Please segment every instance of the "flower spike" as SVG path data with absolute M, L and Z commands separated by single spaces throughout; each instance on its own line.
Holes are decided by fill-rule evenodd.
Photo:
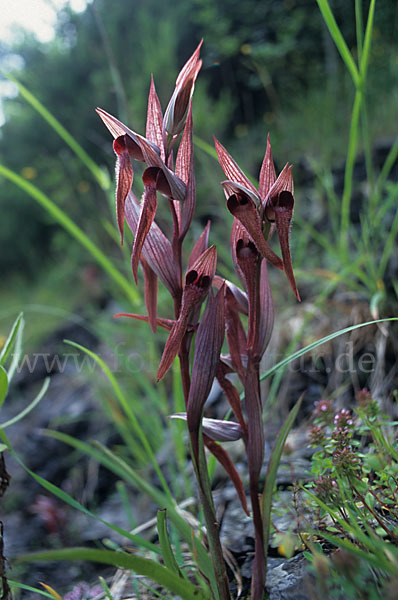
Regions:
M 289 242 L 289 225 L 293 212 L 293 187 L 292 166 L 287 163 L 277 178 L 271 150 L 270 138 L 268 133 L 266 150 L 260 173 L 258 191 L 242 171 L 223 146 L 215 138 L 215 144 L 219 162 L 229 180 L 222 182 L 227 201 L 227 206 L 231 214 L 235 217 L 231 234 L 231 244 L 234 268 L 241 281 L 245 280 L 240 266 L 236 256 L 236 250 L 239 239 L 244 239 L 242 232 L 242 227 L 254 243 L 261 255 L 269 262 L 278 268 L 285 271 L 289 282 L 299 302 L 300 298 L 294 277 Z M 276 227 L 278 233 L 282 254 L 282 259 L 274 253 L 268 242 Z M 282 194 L 290 194 L 289 200 Z

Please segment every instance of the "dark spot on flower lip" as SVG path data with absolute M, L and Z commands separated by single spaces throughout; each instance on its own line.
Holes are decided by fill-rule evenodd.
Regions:
M 239 203 L 241 206 L 249 204 L 249 200 L 246 196 L 240 195 L 242 196 L 238 196 L 237 199 Z
M 236 251 L 238 258 L 242 259 L 246 258 L 257 257 L 258 255 L 258 251 L 256 245 L 252 242 L 245 243 L 243 239 L 239 239 L 236 246 Z
M 196 270 L 191 270 L 187 273 L 185 281 L 186 285 L 195 284 L 198 278 L 198 274 Z

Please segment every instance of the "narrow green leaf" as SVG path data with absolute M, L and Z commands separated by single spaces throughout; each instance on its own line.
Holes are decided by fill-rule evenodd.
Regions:
M 4 365 L 5 362 L 12 348 L 19 329 L 23 321 L 23 313 L 20 313 L 14 323 L 12 327 L 8 337 L 4 345 L 1 350 L 0 355 L 0 365 Z
M 381 319 L 363 323 L 351 326 L 328 335 L 315 342 L 314 342 L 295 352 L 278 363 L 261 375 L 260 380 L 263 380 L 273 375 L 277 371 L 287 365 L 291 362 L 323 344 L 328 342 L 346 333 L 348 333 L 359 328 L 374 324 L 392 321 L 398 321 L 398 317 L 393 317 L 391 318 Z
M 157 528 L 160 546 L 163 559 L 166 567 L 175 573 L 180 577 L 182 576 L 175 558 L 170 541 L 169 535 L 167 529 L 166 513 L 166 509 L 162 509 L 157 511 Z
M 113 600 L 113 598 L 110 590 L 108 585 L 103 577 L 99 576 L 99 580 L 101 585 L 108 600 Z
M 14 588 L 24 590 L 38 594 L 48 598 L 51 598 L 53 600 L 54 597 L 52 595 L 45 591 L 40 589 L 34 588 L 28 585 L 15 581 L 9 579 L 7 580 L 11 588 Z
M 363 29 L 362 6 L 362 0 L 355 0 L 355 8 L 356 30 L 357 46 L 358 56 L 358 60 L 361 60 L 363 45 Z
M 354 101 L 351 118 L 346 163 L 344 177 L 344 185 L 342 197 L 341 210 L 340 241 L 340 250 L 343 262 L 349 262 L 349 248 L 350 210 L 353 182 L 353 176 L 354 168 L 357 152 L 359 129 L 359 122 L 363 98 L 363 90 L 359 86 L 356 91 Z
M 276 441 L 269 460 L 266 476 L 264 488 L 262 496 L 262 507 L 264 538 L 265 554 L 267 557 L 270 530 L 272 501 L 272 497 L 278 468 L 287 437 L 292 427 L 302 403 L 304 395 L 302 395 L 291 410 L 283 425 Z
M 372 315 L 377 311 L 380 304 L 382 300 L 383 300 L 385 296 L 385 292 L 381 290 L 377 292 L 371 297 L 369 307 L 370 311 Z
M 26 87 L 21 84 L 16 78 L 9 74 L 2 71 L 2 74 L 11 81 L 16 84 L 21 95 L 47 122 L 65 142 L 82 162 L 90 171 L 102 189 L 107 190 L 110 188 L 110 181 L 106 171 L 102 170 L 90 157 L 82 147 L 75 139 L 61 124 Z
M 22 354 L 22 347 L 23 335 L 25 324 L 25 320 L 26 319 L 22 318 L 18 327 L 15 338 L 13 344 L 12 360 L 11 361 L 8 368 L 8 374 L 9 384 L 13 378 L 19 364 Z
M 391 228 L 386 239 L 382 255 L 379 260 L 378 269 L 378 276 L 381 280 L 384 277 L 389 260 L 392 255 L 395 243 L 396 243 L 398 231 L 398 210 L 394 218 Z
M 0 424 L 0 429 L 5 429 L 11 425 L 15 424 L 23 418 L 33 410 L 35 406 L 39 403 L 44 396 L 49 386 L 50 380 L 48 376 L 44 381 L 42 386 L 40 390 L 32 402 L 24 409 L 14 417 L 2 424 Z
M 146 577 L 156 582 L 172 592 L 179 595 L 184 600 L 202 600 L 209 599 L 200 588 L 181 578 L 173 572 L 152 560 L 120 552 L 85 548 L 68 548 L 68 549 L 37 552 L 18 557 L 20 562 L 68 560 L 77 561 L 87 561 L 110 565 L 129 570 Z
M 340 54 L 351 76 L 356 87 L 359 85 L 360 79 L 358 69 L 337 24 L 329 4 L 328 0 L 317 0 L 318 5 L 327 26 L 330 34 L 333 39 Z
M 117 270 L 109 259 L 87 235 L 74 222 L 67 214 L 54 203 L 51 199 L 35 186 L 10 169 L 0 164 L 0 174 L 7 178 L 23 190 L 42 206 L 59 224 L 87 250 L 101 267 L 122 290 L 129 301 L 134 305 L 138 304 L 139 300 L 139 294 L 132 286 L 128 280 Z
M 119 403 L 126 415 L 133 430 L 139 439 L 149 459 L 152 463 L 155 469 L 157 475 L 167 496 L 168 496 L 171 501 L 172 497 L 169 488 L 157 461 L 153 451 L 144 432 L 139 424 L 135 415 L 116 378 L 108 366 L 97 354 L 81 345 L 69 340 L 64 340 L 66 344 L 70 345 L 80 350 L 95 360 L 103 371 L 112 387 L 113 390 Z
M 0 364 L 0 408 L 3 403 L 6 397 L 8 389 L 8 377 L 6 372 L 2 366 Z
M 373 32 L 374 17 L 375 9 L 375 0 L 371 0 L 369 8 L 368 16 L 363 47 L 360 63 L 360 73 L 361 85 L 364 86 L 369 62 L 370 50 Z
M 217 152 L 216 151 L 214 147 L 204 140 L 196 135 L 194 135 L 193 138 L 194 144 L 203 151 L 210 156 L 215 159 L 218 160 Z
M 391 148 L 386 158 L 376 183 L 377 194 L 374 195 L 377 198 L 381 192 L 394 164 L 398 158 L 398 137 L 396 137 L 394 143 Z

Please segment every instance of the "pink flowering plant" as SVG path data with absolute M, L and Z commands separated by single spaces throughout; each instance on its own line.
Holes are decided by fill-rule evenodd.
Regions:
M 122 244 L 125 220 L 134 236 L 131 260 L 133 275 L 137 284 L 139 265 L 143 272 L 146 315 L 124 313 L 119 315 L 147 321 L 155 334 L 158 326 L 169 332 L 157 372 L 158 382 L 166 375 L 175 358 L 179 359 L 186 411 L 171 417 L 186 420 L 191 452 L 214 570 L 215 595 L 224 600 L 230 598 L 229 585 L 206 461 L 205 447 L 221 463 L 235 487 L 244 511 L 254 519 L 255 555 L 251 588 L 253 600 L 261 600 L 264 595 L 267 540 L 259 478 L 264 459 L 264 439 L 262 417 L 263 402 L 260 386 L 260 362 L 270 340 L 274 322 L 274 312 L 268 276 L 269 265 L 284 272 L 296 298 L 300 299 L 293 272 L 289 243 L 289 235 L 294 205 L 292 167 L 288 164 L 276 175 L 269 137 L 260 173 L 258 189 L 253 185 L 219 141 L 215 140 L 218 159 L 226 178 L 221 184 L 226 198 L 227 208 L 234 217 L 231 234 L 231 250 L 233 266 L 241 287 L 216 275 L 217 251 L 214 245 L 209 246 L 210 222 L 190 251 L 187 265 L 183 263 L 183 245 L 194 216 L 196 199 L 193 138 L 192 95 L 201 64 L 199 45 L 178 76 L 175 89 L 164 115 L 152 79 L 149 95 L 145 138 L 99 107 L 97 112 L 114 138 L 113 146 L 117 159 L 116 168 L 117 178 L 116 205 L 117 219 Z M 234 420 L 217 420 L 204 417 L 204 405 L 216 378 L 229 402 Z M 228 453 L 218 442 L 231 442 L 242 438 L 246 450 L 249 475 L 250 509 L 241 479 Z M 157 296 L 159 279 L 169 292 L 175 317 L 169 320 L 157 315 Z M 143 182 L 144 192 L 140 203 L 131 190 L 134 173 L 131 159 L 144 162 Z M 172 232 L 169 238 L 155 221 L 158 200 L 169 204 Z M 270 241 L 274 232 L 279 237 L 281 257 L 271 248 Z M 239 381 L 244 390 L 243 405 L 238 390 Z M 241 315 L 247 316 L 247 330 L 243 325 Z M 227 377 L 235 374 L 234 383 Z

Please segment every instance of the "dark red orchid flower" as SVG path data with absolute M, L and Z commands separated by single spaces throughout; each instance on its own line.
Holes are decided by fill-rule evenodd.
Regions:
M 127 196 L 131 189 L 133 181 L 133 169 L 130 158 L 140 161 L 144 161 L 144 156 L 139 141 L 140 136 L 126 126 L 120 121 L 102 109 L 97 108 L 96 111 L 114 138 L 113 148 L 117 157 L 116 168 L 117 179 L 116 198 L 116 207 L 118 228 L 121 236 L 121 244 L 123 244 L 124 209 Z M 150 141 L 147 141 L 152 147 L 155 154 L 160 154 L 160 149 Z
M 223 146 L 215 138 L 215 144 L 220 164 L 228 180 L 222 183 L 227 200 L 227 207 L 236 219 L 246 230 L 262 256 L 275 266 L 285 270 L 289 282 L 298 300 L 300 299 L 293 272 L 289 242 L 290 223 L 293 215 L 294 200 L 293 195 L 293 181 L 291 171 L 292 167 L 287 164 L 277 178 L 271 151 L 270 139 L 268 135 L 266 151 L 260 172 L 259 189 L 257 190 Z M 282 260 L 273 251 L 267 243 L 274 228 L 270 224 L 275 223 L 279 238 L 282 255 Z

